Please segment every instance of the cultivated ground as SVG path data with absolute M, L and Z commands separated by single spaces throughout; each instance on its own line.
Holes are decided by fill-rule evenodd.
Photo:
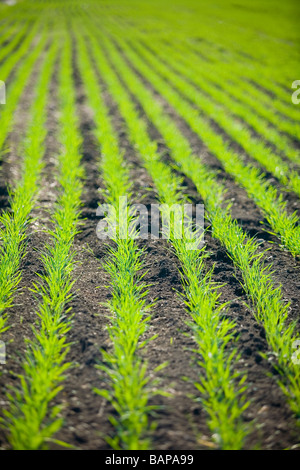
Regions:
M 299 449 L 300 398 L 299 330 L 300 180 L 300 105 L 291 83 L 300 78 L 298 11 L 297 2 L 243 1 L 231 2 L 161 1 L 38 2 L 25 0 L 13 6 L 0 5 L 0 78 L 6 85 L 6 104 L 0 105 L 0 211 L 0 340 L 6 349 L 6 361 L 1 365 L 0 414 L 1 418 L 0 449 L 56 449 L 66 444 L 79 449 Z M 118 210 L 119 196 L 128 196 L 128 204 L 184 203 L 205 204 L 205 242 L 203 250 L 185 251 L 186 240 L 178 241 L 172 231 L 169 239 L 122 240 L 117 234 L 114 240 L 102 241 L 96 236 L 98 204 L 109 203 Z

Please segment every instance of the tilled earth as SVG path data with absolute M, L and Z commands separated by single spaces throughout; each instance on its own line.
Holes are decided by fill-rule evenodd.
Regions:
M 81 232 L 77 235 L 74 248 L 76 255 L 74 297 L 71 303 L 73 319 L 69 339 L 72 344 L 68 358 L 74 365 L 67 375 L 62 392 L 56 397 L 56 401 L 63 404 L 64 425 L 55 437 L 80 449 L 109 449 L 104 437 L 114 432 L 108 417 L 115 412 L 109 403 L 94 393 L 93 388 L 108 387 L 106 379 L 94 365 L 101 362 L 101 349 L 109 350 L 111 346 L 106 327 L 108 323 L 106 301 L 110 298 L 109 279 L 102 266 L 107 252 L 107 245 L 95 235 L 99 218 L 95 215 L 98 204 L 104 202 L 103 189 L 99 168 L 101 153 L 93 135 L 93 121 L 76 68 L 74 67 L 78 106 L 84 143 L 82 162 L 86 172 L 82 214 Z M 145 283 L 150 284 L 148 298 L 150 302 L 155 301 L 147 337 L 158 334 L 158 338 L 148 344 L 143 353 L 149 364 L 149 373 L 160 364 L 168 360 L 168 366 L 159 373 L 162 388 L 171 394 L 170 398 L 156 396 L 150 403 L 162 406 L 151 419 L 158 424 L 153 436 L 153 450 L 205 449 L 214 448 L 206 422 L 207 418 L 199 400 L 191 398 L 197 391 L 193 384 L 201 373 L 193 354 L 194 341 L 187 333 L 189 316 L 178 293 L 181 289 L 179 265 L 166 240 L 148 240 L 138 242 L 145 249 Z M 277 383 L 273 360 L 265 361 L 259 354 L 269 352 L 263 328 L 257 324 L 240 283 L 241 277 L 219 242 L 212 238 L 208 227 L 205 238 L 206 246 L 210 255 L 207 261 L 208 268 L 215 265 L 214 280 L 221 284 L 221 301 L 230 302 L 225 315 L 234 320 L 239 338 L 237 344 L 240 354 L 239 369 L 248 375 L 248 399 L 252 402 L 244 416 L 245 420 L 254 426 L 247 440 L 246 448 L 258 447 L 265 449 L 297 448 L 299 434 L 285 398 Z M 48 115 L 48 132 L 45 160 L 38 203 L 33 215 L 35 220 L 28 238 L 27 253 L 22 262 L 22 278 L 9 321 L 10 328 L 3 336 L 7 349 L 7 364 L 0 366 L 1 376 L 0 404 L 2 409 L 7 406 L 6 391 L 17 382 L 16 374 L 21 372 L 21 363 L 26 346 L 24 339 L 32 337 L 31 325 L 36 321 L 35 309 L 37 302 L 29 289 L 36 280 L 36 273 L 44 272 L 38 253 L 49 238 L 44 230 L 49 224 L 49 211 L 53 207 L 59 188 L 56 182 L 56 157 L 59 151 L 56 140 L 58 111 L 56 92 L 56 76 L 54 76 Z M 299 265 L 289 253 L 280 249 L 278 241 L 268 230 L 263 217 L 255 205 L 224 171 L 216 158 L 209 154 L 200 140 L 178 117 L 165 102 L 164 107 L 189 140 L 195 153 L 209 166 L 219 171 L 219 179 L 227 187 L 227 197 L 232 203 L 232 213 L 249 235 L 258 237 L 262 250 L 269 248 L 266 258 L 273 266 L 273 277 L 277 285 L 281 284 L 284 298 L 291 303 L 290 319 L 296 319 L 299 311 Z M 131 169 L 134 201 L 148 205 L 158 202 L 152 181 L 127 139 L 125 124 L 109 94 L 106 90 L 104 96 L 119 136 L 120 146 Z M 6 182 L 12 183 L 19 171 L 20 157 L 19 144 L 24 131 L 24 121 L 32 95 L 29 85 L 17 111 L 15 127 L 9 138 L 10 152 L 6 155 L 1 168 L 0 198 L 1 210 L 6 210 L 9 206 Z M 184 177 L 185 192 L 195 204 L 202 201 L 191 181 Z M 170 161 L 168 150 L 158 132 L 149 124 L 150 135 L 157 140 L 166 162 Z M 299 201 L 291 194 L 285 193 L 289 211 L 299 210 Z M 7 437 L 3 429 L 0 433 L 0 448 L 8 448 Z

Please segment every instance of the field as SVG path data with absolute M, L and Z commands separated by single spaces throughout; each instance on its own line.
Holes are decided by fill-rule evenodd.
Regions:
M 299 319 L 300 201 L 300 4 L 295 0 L 211 0 L 155 0 L 43 1 L 0 2 L 0 438 L 0 449 L 124 449 L 129 450 L 300 449 L 300 323 Z M 204 211 L 204 231 L 196 224 L 198 212 Z M 183 220 L 181 211 L 184 206 L 191 210 Z M 111 236 L 104 237 L 104 225 Z

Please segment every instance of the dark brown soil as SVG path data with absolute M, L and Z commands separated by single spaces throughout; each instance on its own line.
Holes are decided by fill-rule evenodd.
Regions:
M 96 237 L 97 216 L 96 211 L 98 204 L 104 202 L 103 195 L 98 189 L 103 189 L 99 168 L 101 153 L 93 135 L 93 115 L 87 105 L 81 82 L 75 67 L 77 99 L 83 138 L 82 162 L 86 171 L 82 210 L 82 226 L 74 245 L 77 263 L 74 273 L 75 280 L 74 297 L 71 303 L 73 318 L 69 339 L 72 343 L 68 358 L 75 366 L 68 371 L 63 390 L 54 401 L 64 404 L 64 425 L 55 437 L 81 449 L 110 449 L 104 437 L 115 433 L 108 417 L 115 412 L 108 402 L 94 393 L 93 388 L 107 388 L 106 377 L 94 367 L 101 359 L 100 349 L 110 350 L 111 346 L 106 328 L 108 311 L 102 304 L 110 298 L 109 279 L 102 266 L 107 252 L 106 245 Z M 148 298 L 150 302 L 156 300 L 147 336 L 158 334 L 158 338 L 150 342 L 143 354 L 147 358 L 149 373 L 160 364 L 168 360 L 168 366 L 159 373 L 162 388 L 172 393 L 170 398 L 158 397 L 152 399 L 150 403 L 164 406 L 150 419 L 156 421 L 157 428 L 153 436 L 152 448 L 157 450 L 202 449 L 212 448 L 210 432 L 206 423 L 207 417 L 200 402 L 188 397 L 197 392 L 193 384 L 201 372 L 192 357 L 193 340 L 187 335 L 189 315 L 177 293 L 181 291 L 179 265 L 165 240 L 146 240 L 138 242 L 145 248 L 145 282 L 150 284 Z M 241 278 L 220 243 L 207 231 L 206 245 L 209 252 L 208 267 L 215 265 L 214 280 L 221 284 L 221 301 L 230 301 L 226 315 L 237 323 L 236 330 L 240 337 L 237 344 L 241 355 L 238 366 L 240 370 L 248 375 L 248 394 L 251 404 L 244 417 L 245 421 L 253 423 L 254 428 L 247 441 L 246 448 L 252 448 L 258 444 L 263 449 L 297 448 L 299 441 L 295 421 L 277 384 L 272 363 L 262 359 L 259 353 L 268 351 L 263 329 L 258 325 L 246 304 L 247 298 L 240 284 Z M 33 215 L 39 219 L 29 237 L 27 253 L 23 263 L 22 279 L 14 306 L 10 312 L 10 328 L 3 338 L 7 345 L 7 366 L 0 366 L 1 376 L 0 404 L 2 409 L 7 406 L 6 391 L 8 386 L 18 382 L 14 374 L 21 371 L 20 364 L 25 348 L 24 339 L 32 336 L 31 327 L 36 317 L 34 310 L 36 302 L 29 290 L 42 268 L 38 253 L 49 238 L 41 229 L 47 225 L 49 217 L 47 210 L 53 208 L 58 189 L 55 183 L 55 163 L 59 149 L 56 144 L 57 124 L 57 108 L 54 76 L 53 85 L 53 99 L 48 110 L 48 134 L 40 197 Z M 299 306 L 299 265 L 290 254 L 279 248 L 277 239 L 268 233 L 264 219 L 254 204 L 223 170 L 220 164 L 207 150 L 195 135 L 162 99 L 165 108 L 188 138 L 196 154 L 211 167 L 219 169 L 219 179 L 226 185 L 229 199 L 233 201 L 232 214 L 249 234 L 260 239 L 262 249 L 270 247 L 269 260 L 273 265 L 275 282 L 282 285 L 284 296 L 291 303 L 290 318 L 297 318 Z M 113 100 L 102 83 L 105 102 L 109 107 L 124 155 L 130 166 L 135 201 L 147 204 L 157 203 L 154 187 L 150 177 L 142 166 L 137 154 L 128 141 L 126 127 Z M 149 131 L 152 137 L 159 140 L 159 149 L 165 152 L 166 161 L 171 161 L 168 150 L 156 129 L 149 124 Z M 202 202 L 192 182 L 185 177 L 186 192 L 195 203 Z M 9 180 L 9 172 L 18 166 L 18 160 L 2 166 L 3 180 Z M 0 189 L 0 202 L 2 210 L 8 207 L 4 184 Z M 7 435 L 0 431 L 0 448 L 8 448 Z M 191 382 L 183 381 L 182 376 L 189 376 Z M 141 115 L 146 119 L 140 106 Z
M 241 354 L 241 370 L 247 373 L 250 384 L 248 394 L 253 403 L 246 414 L 246 420 L 256 419 L 256 430 L 249 439 L 248 444 L 249 448 L 254 447 L 259 435 L 260 444 L 262 448 L 283 448 L 289 446 L 288 440 L 295 445 L 298 441 L 298 437 L 293 418 L 285 402 L 285 398 L 279 389 L 273 378 L 267 377 L 268 372 L 274 373 L 273 367 L 261 359 L 260 352 L 269 351 L 265 338 L 263 328 L 257 324 L 252 314 L 246 306 L 247 299 L 240 285 L 241 277 L 235 270 L 223 247 L 221 247 L 218 241 L 211 238 L 209 232 L 206 237 L 207 249 L 212 252 L 208 265 L 216 264 L 215 273 L 216 282 L 227 283 L 222 289 L 222 300 L 231 302 L 228 315 L 237 322 L 237 330 L 240 336 L 239 347 Z M 197 136 L 193 133 L 164 100 L 155 92 L 156 97 L 164 104 L 165 110 L 178 125 L 180 129 L 189 140 L 194 151 L 209 166 L 219 170 L 219 180 L 226 186 L 228 199 L 232 201 L 232 214 L 249 234 L 257 237 L 260 241 L 262 249 L 272 248 L 270 252 L 266 257 L 266 263 L 271 262 L 275 271 L 273 277 L 277 286 L 281 284 L 284 297 L 291 302 L 290 319 L 298 319 L 299 295 L 299 279 L 298 275 L 299 265 L 289 253 L 281 250 L 278 246 L 278 240 L 267 232 L 267 227 L 264 220 L 255 204 L 248 198 L 244 190 L 238 187 L 230 177 L 225 173 L 220 164 L 207 150 Z M 146 120 L 151 137 L 160 142 L 159 148 L 168 161 L 168 152 L 159 133 L 147 119 L 135 97 L 131 95 L 144 120 Z M 202 202 L 193 184 L 189 179 L 185 178 L 187 194 L 196 202 Z M 294 195 L 290 195 L 290 202 L 294 207 L 295 201 Z M 114 122 L 118 122 L 117 109 L 114 118 Z M 153 90 L 149 83 L 144 81 Z
M 20 176 L 20 168 L 21 162 L 19 156 L 22 152 L 21 142 L 24 137 L 25 129 L 28 119 L 30 105 L 33 99 L 33 95 L 32 84 L 36 82 L 38 71 L 43 57 L 43 53 L 33 69 L 31 79 L 25 88 L 14 116 L 14 126 L 0 154 L 0 214 L 5 209 L 9 209 L 9 195 L 8 188 L 13 187 Z M 9 78 L 10 81 L 15 73 L 14 69 Z

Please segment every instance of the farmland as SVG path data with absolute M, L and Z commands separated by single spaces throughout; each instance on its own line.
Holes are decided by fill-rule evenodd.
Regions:
M 300 55 L 299 3 L 295 0 L 175 1 L 154 0 L 40 1 L 0 2 L 0 84 L 5 83 L 5 103 L 0 104 L 0 399 L 0 449 L 72 449 L 121 450 L 300 449 L 300 323 L 299 319 L 300 201 Z M 170 208 L 193 208 L 185 220 L 176 225 L 176 209 L 167 224 Z M 198 207 L 204 210 L 204 228 L 194 226 Z M 153 236 L 156 208 L 161 209 L 159 231 Z M 102 223 L 106 222 L 111 237 L 101 237 Z M 142 206 L 147 211 L 146 224 L 138 215 Z

